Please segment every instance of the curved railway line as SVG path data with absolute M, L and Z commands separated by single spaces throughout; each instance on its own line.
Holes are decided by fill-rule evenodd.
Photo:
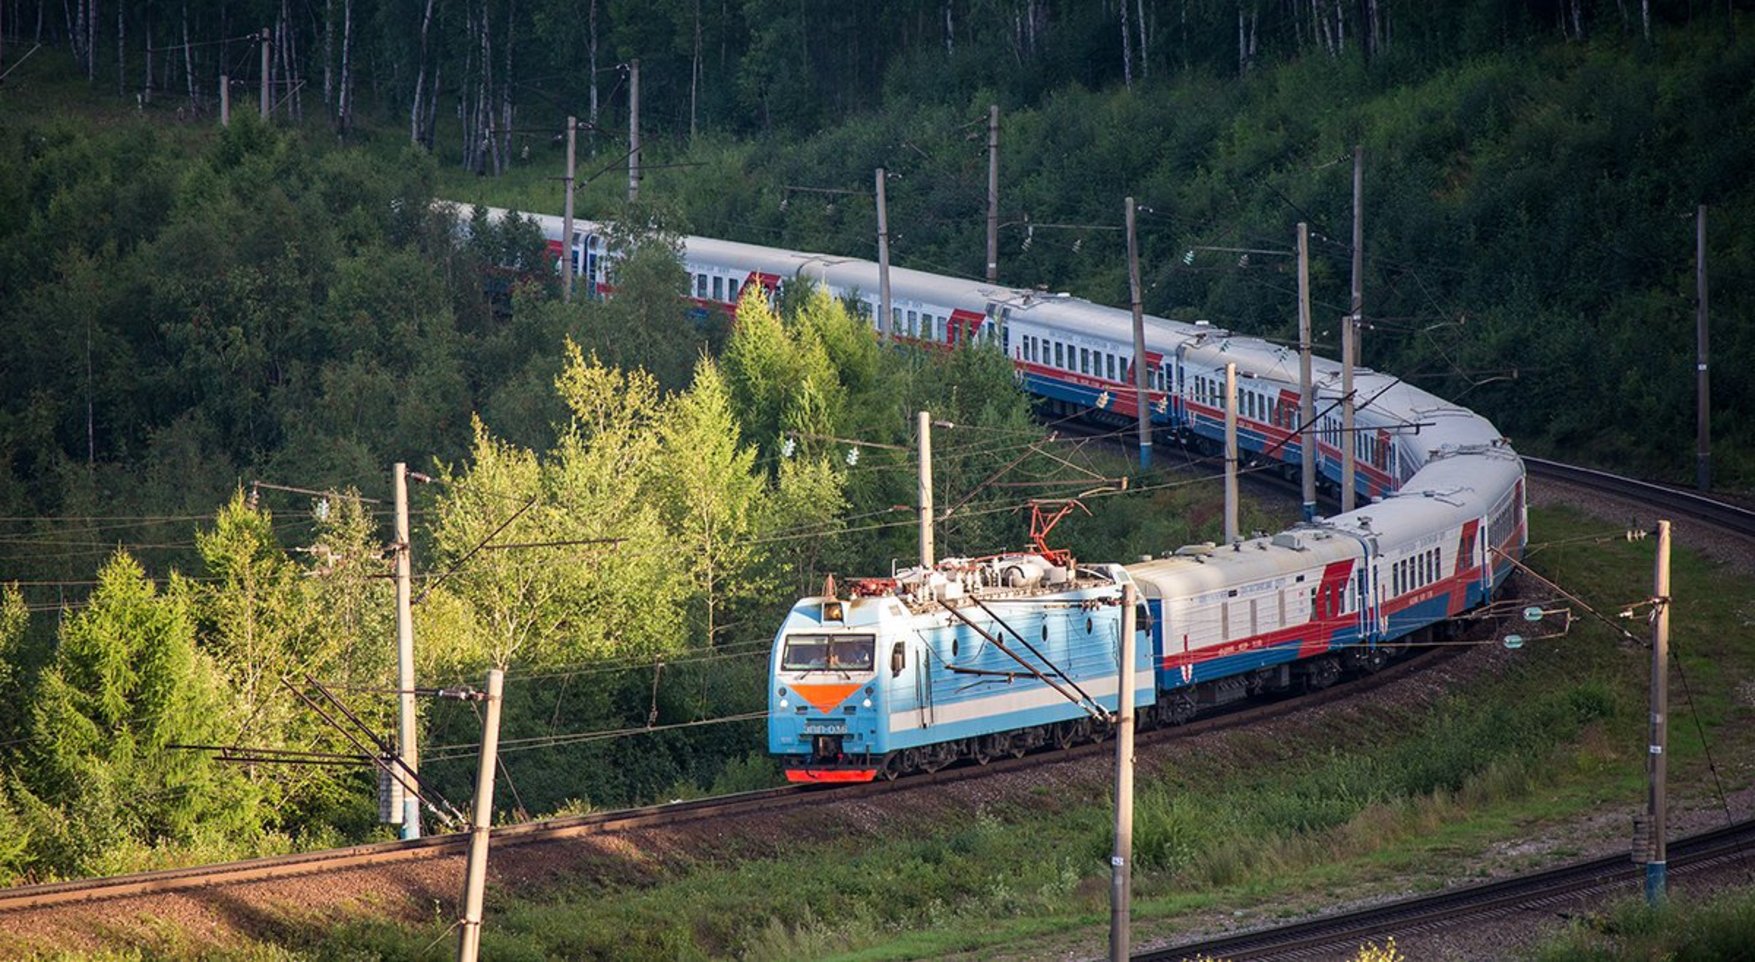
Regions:
M 1527 474 L 1532 478 L 1557 482 L 1636 502 L 1674 518 L 1691 519 L 1725 533 L 1755 541 L 1755 511 L 1708 497 L 1694 491 L 1630 478 L 1598 470 L 1524 456 Z
M 771 814 L 777 807 L 831 804 L 899 792 L 908 792 L 1008 771 L 1111 753 L 1114 747 L 1105 740 L 993 761 L 985 766 L 963 765 L 901 779 L 833 787 L 790 786 L 762 791 L 495 827 L 491 839 L 496 853 L 509 846 L 550 843 L 581 837 L 676 825 L 748 814 Z M 461 854 L 467 849 L 468 834 L 449 834 L 402 842 L 389 842 L 195 867 L 0 889 L 0 916 L 72 904 L 303 876 Z M 1380 672 L 1310 694 L 1253 704 L 1236 710 L 1204 716 L 1181 726 L 1138 733 L 1137 744 L 1143 745 L 1236 728 L 1363 694 L 1456 655 L 1457 649 L 1439 649 L 1404 658 Z
M 1314 958 L 1320 949 L 1391 931 L 1444 924 L 1621 884 L 1639 870 L 1622 855 L 1356 912 L 1151 952 L 1135 957 L 1164 961 L 1201 954 L 1234 958 Z M 468 836 L 455 834 L 172 870 L 0 889 L 0 918 L 16 920 L 37 911 L 361 869 L 389 868 L 417 860 L 461 856 Z M 750 814 L 772 814 L 777 808 L 827 805 L 896 792 L 911 792 L 1022 768 L 1109 753 L 1113 746 L 1098 742 L 975 766 L 954 767 L 901 780 L 824 789 L 799 786 L 497 827 L 492 831 L 495 851 Z M 1529 475 L 1624 498 L 1755 541 L 1755 512 L 1685 491 L 1549 461 L 1528 458 Z M 1140 746 L 1243 726 L 1363 694 L 1454 656 L 1460 649 L 1442 648 L 1400 660 L 1379 673 L 1307 695 L 1266 702 L 1200 718 L 1184 726 L 1140 733 Z M 1673 866 L 1723 859 L 1755 846 L 1755 823 L 1744 823 L 1670 844 Z

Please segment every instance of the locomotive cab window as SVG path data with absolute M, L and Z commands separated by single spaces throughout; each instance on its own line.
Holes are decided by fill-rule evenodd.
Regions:
M 788 636 L 782 658 L 782 669 L 792 671 L 822 670 L 839 671 L 871 671 L 874 661 L 875 635 L 795 634 Z

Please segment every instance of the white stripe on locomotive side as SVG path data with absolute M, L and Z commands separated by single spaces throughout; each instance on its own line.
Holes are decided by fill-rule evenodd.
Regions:
M 1021 676 L 1019 680 L 1032 686 L 1027 689 L 961 700 L 925 709 L 920 708 L 890 712 L 889 732 L 894 734 L 917 730 L 925 727 L 988 719 L 998 715 L 1042 709 L 1070 703 L 1063 695 L 1031 678 Z M 1116 698 L 1118 678 L 1108 677 L 1082 681 L 1079 686 L 1095 699 Z M 1151 692 L 1155 685 L 1155 670 L 1149 668 L 1136 671 L 1134 680 L 1136 703 L 1142 694 Z M 1066 685 L 1057 679 L 1057 684 Z

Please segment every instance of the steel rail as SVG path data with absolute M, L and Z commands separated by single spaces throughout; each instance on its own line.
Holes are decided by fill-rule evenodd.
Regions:
M 498 826 L 492 832 L 493 847 L 538 844 L 752 814 L 770 817 L 782 808 L 836 803 L 897 792 L 909 792 L 1036 766 L 1106 756 L 1112 749 L 1101 739 L 1062 749 L 1045 749 L 1017 758 L 996 759 L 987 765 L 960 764 L 894 781 L 835 786 L 790 786 L 718 797 Z M 164 894 L 366 868 L 414 860 L 461 856 L 469 837 L 460 833 L 191 867 L 0 889 L 0 917 L 89 902 Z M 1301 696 L 1284 698 L 1198 718 L 1184 725 L 1140 732 L 1137 743 L 1144 745 L 1242 727 L 1367 693 L 1460 653 L 1460 648 L 1433 649 L 1401 660 L 1376 673 Z
M 1630 478 L 1605 471 L 1523 456 L 1529 477 L 1586 488 L 1699 521 L 1745 538 L 1755 539 L 1755 511 L 1709 497 L 1691 490 Z
M 1512 908 L 1533 907 L 1559 898 L 1629 885 L 1628 894 L 1637 894 L 1645 869 L 1620 854 L 1555 867 L 1534 873 L 1449 889 L 1436 894 L 1313 919 L 1282 926 L 1175 945 L 1130 956 L 1137 962 L 1168 962 L 1205 957 L 1232 960 L 1294 958 L 1323 949 L 1352 951 L 1365 941 L 1379 941 L 1415 928 L 1437 926 L 1477 917 L 1494 916 Z M 1670 842 L 1669 857 L 1672 871 L 1745 855 L 1755 841 L 1755 821 L 1744 821 Z

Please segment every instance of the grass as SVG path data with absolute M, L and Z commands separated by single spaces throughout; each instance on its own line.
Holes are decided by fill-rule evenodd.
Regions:
M 1580 919 L 1539 947 L 1532 957 L 1539 962 L 1613 962 L 1617 960 L 1663 959 L 1678 962 L 1737 962 L 1755 957 L 1755 890 L 1742 890 L 1700 901 L 1677 899 L 1655 908 L 1642 901 L 1627 901 L 1612 907 L 1604 914 Z
M 1187 932 L 1218 911 L 1268 919 L 1386 891 L 1437 887 L 1460 875 L 1527 869 L 1541 858 L 1573 857 L 1588 837 L 1544 854 L 1497 854 L 1519 840 L 1544 837 L 1594 812 L 1635 810 L 1642 801 L 1647 652 L 1587 618 L 1565 635 L 1494 654 L 1496 665 L 1427 704 L 1401 710 L 1355 707 L 1263 731 L 1230 733 L 1140 773 L 1136 812 L 1136 938 Z M 879 827 L 807 832 L 810 841 L 746 851 L 657 855 L 637 882 L 580 882 L 535 894 L 493 893 L 483 949 L 495 959 L 907 959 L 1060 944 L 1088 949 L 1100 940 L 1107 915 L 1110 803 L 1101 788 L 1074 798 L 1059 787 L 975 813 L 922 812 Z M 1735 692 L 1755 660 L 1743 638 L 1750 585 L 1677 546 L 1673 646 L 1690 684 L 1672 694 L 1672 804 L 1711 805 L 1714 793 L 1695 717 L 1709 738 L 1720 775 L 1737 787 L 1747 781 L 1749 708 Z M 1530 562 L 1546 575 L 1609 615 L 1649 594 L 1651 542 L 1588 541 L 1604 524 L 1559 511 L 1540 511 Z M 185 958 L 412 959 L 447 957 L 444 921 L 406 926 L 361 922 L 342 927 L 295 924 L 282 946 L 234 946 L 217 956 L 196 945 L 166 945 L 158 935 L 147 947 Z M 1543 955 L 1555 959 L 1633 957 L 1600 955 Z

